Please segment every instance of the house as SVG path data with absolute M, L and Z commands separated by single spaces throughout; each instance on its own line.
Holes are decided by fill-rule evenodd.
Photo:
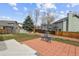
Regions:
M 53 31 L 60 31 L 73 32 L 79 32 L 79 14 L 78 13 L 70 12 L 66 15 L 68 16 L 64 18 L 57 21 L 53 22 L 51 27 Z
M 28 30 L 24 30 L 23 27 L 23 23 L 18 23 L 19 27 L 19 33 L 26 33 L 27 31 Z
M 18 23 L 15 21 L 2 20 L 0 20 L 0 33 L 15 33 L 19 32 L 19 30 Z

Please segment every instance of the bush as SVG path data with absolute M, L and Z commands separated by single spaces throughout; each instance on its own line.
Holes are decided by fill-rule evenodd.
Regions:
M 4 37 L 2 36 L 0 36 L 0 41 L 3 41 L 4 39 Z

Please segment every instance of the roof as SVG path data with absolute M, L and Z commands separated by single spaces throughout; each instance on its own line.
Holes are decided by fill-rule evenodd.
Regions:
M 16 24 L 17 22 L 16 21 L 12 21 L 4 20 L 0 20 L 0 26 L 14 26 L 10 24 Z
M 52 23 L 52 24 L 62 22 L 68 19 L 66 18 L 68 17 L 64 17 L 64 18 L 57 20 L 53 22 Z
M 69 16 L 65 17 L 61 19 L 51 22 L 51 24 L 62 22 L 68 19 L 67 18 L 67 17 Z M 79 18 L 79 13 L 75 12 L 72 12 L 70 11 L 71 14 L 74 14 L 72 15 Z M 68 12 L 68 14 L 69 14 L 69 13 Z

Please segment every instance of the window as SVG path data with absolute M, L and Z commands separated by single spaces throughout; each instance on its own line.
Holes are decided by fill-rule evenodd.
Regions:
M 13 25 L 15 23 L 8 23 L 9 25 Z
M 58 30 L 61 31 L 61 29 Z
M 3 29 L 2 25 L 1 27 L 0 25 L 0 29 Z

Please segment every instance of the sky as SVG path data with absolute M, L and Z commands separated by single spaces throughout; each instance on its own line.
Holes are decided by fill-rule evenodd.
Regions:
M 78 4 L 74 3 L 75 4 L 69 3 L 0 3 L 0 19 L 3 20 L 13 20 L 21 23 L 25 20 L 25 16 L 26 18 L 28 14 L 32 14 L 32 18 L 35 19 L 34 15 L 34 11 L 35 9 L 39 9 L 41 14 L 41 12 L 44 12 L 48 9 L 52 10 L 51 11 L 51 15 L 54 14 L 55 14 L 55 20 L 60 19 L 66 17 L 68 12 L 71 11 L 73 11 L 79 13 L 79 4 L 77 3 Z M 39 19 L 38 24 L 42 23 L 41 22 L 39 17 Z M 33 19 L 33 21 L 34 21 L 34 20 Z

